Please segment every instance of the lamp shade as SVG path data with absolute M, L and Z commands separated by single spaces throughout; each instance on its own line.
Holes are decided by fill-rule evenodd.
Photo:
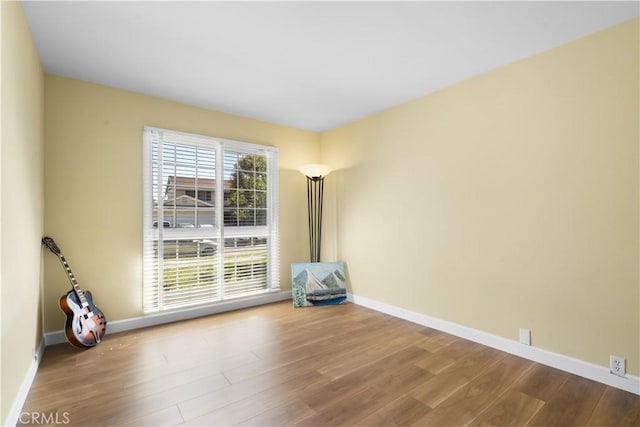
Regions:
M 331 168 L 327 165 L 321 164 L 308 164 L 300 167 L 299 170 L 301 173 L 310 178 L 316 178 L 323 177 L 327 175 L 331 172 Z

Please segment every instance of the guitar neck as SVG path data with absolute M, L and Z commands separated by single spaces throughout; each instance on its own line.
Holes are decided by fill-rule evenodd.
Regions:
M 69 265 L 64 256 L 60 253 L 58 256 L 72 285 L 74 291 L 78 297 L 82 305 L 84 306 L 88 304 L 83 292 L 80 288 L 76 279 Z

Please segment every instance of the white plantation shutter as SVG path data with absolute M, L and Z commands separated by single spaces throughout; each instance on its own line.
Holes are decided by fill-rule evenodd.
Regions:
M 149 127 L 144 128 L 144 197 L 143 300 L 146 313 L 195 305 L 279 290 L 279 265 L 277 171 L 277 148 L 201 136 Z

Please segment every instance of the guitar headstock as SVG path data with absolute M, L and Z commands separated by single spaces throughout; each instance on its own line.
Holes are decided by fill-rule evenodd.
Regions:
M 46 236 L 42 238 L 42 243 L 46 245 L 50 251 L 51 250 L 54 254 L 58 255 L 61 255 L 61 251 L 57 245 L 52 238 Z

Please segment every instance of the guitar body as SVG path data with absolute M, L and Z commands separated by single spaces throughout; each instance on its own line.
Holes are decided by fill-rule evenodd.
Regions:
M 69 343 L 74 346 L 81 348 L 92 347 L 100 343 L 106 332 L 106 319 L 102 312 L 94 305 L 90 291 L 83 291 L 83 296 L 86 301 L 84 306 L 73 289 L 65 295 L 60 298 L 59 304 L 62 311 L 66 314 L 65 335 Z

